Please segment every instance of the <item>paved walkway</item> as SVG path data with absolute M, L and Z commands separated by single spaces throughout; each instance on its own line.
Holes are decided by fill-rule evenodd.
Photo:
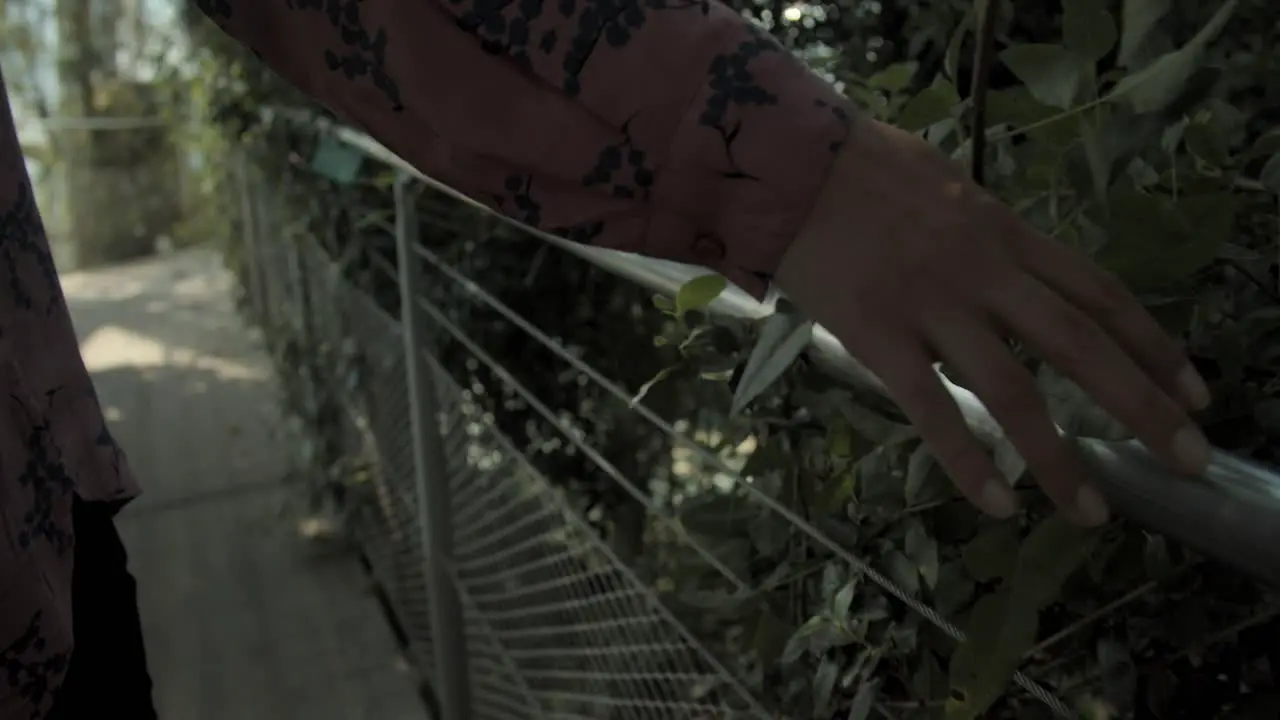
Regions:
M 424 720 L 426 716 L 409 673 L 353 557 L 303 536 L 304 516 L 293 495 L 280 486 L 286 471 L 267 358 L 231 307 L 229 278 L 212 252 L 192 251 L 140 263 L 65 276 L 64 283 L 87 361 L 116 434 L 148 492 L 121 514 L 120 524 L 138 580 L 156 698 L 162 720 Z

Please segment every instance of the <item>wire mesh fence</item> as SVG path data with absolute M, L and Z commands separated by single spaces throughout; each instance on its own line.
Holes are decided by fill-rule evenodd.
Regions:
M 341 417 L 341 493 L 349 527 L 404 627 L 413 657 L 437 691 L 445 718 L 707 718 L 796 716 L 752 695 L 767 683 L 762 667 L 747 660 L 759 639 L 704 626 L 708 614 L 686 613 L 686 598 L 705 594 L 707 605 L 743 604 L 783 587 L 797 587 L 837 567 L 847 573 L 835 582 L 875 587 L 853 614 L 871 618 L 903 617 L 898 632 L 939 637 L 950 646 L 964 635 L 951 621 L 958 605 L 942 608 L 943 592 L 923 594 L 880 558 L 779 499 L 743 467 L 744 452 L 727 451 L 713 424 L 667 419 L 629 386 L 601 370 L 581 347 L 567 346 L 478 282 L 489 255 L 470 239 L 502 231 L 496 224 L 460 222 L 444 198 L 439 219 L 422 211 L 431 202 L 402 202 L 406 179 L 397 182 L 397 212 L 363 219 L 381 235 L 346 244 L 316 236 L 282 210 L 288 187 L 268 187 L 247 164 L 239 169 L 246 254 L 241 274 L 251 309 L 278 354 L 331 355 L 343 376 L 320 378 L 303 362 L 283 370 L 322 387 L 308 397 L 329 398 Z M 691 532 L 693 510 L 705 499 L 732 507 L 736 536 L 755 535 L 758 520 L 824 559 L 763 574 L 734 559 L 737 541 L 717 542 L 712 533 Z M 566 490 L 579 473 L 611 488 L 640 514 L 645 557 L 630 556 L 600 529 L 593 506 Z M 1069 666 L 1072 657 L 1050 658 L 1045 648 L 1092 624 L 1119 623 L 1157 584 L 1151 581 L 1116 588 L 1116 598 L 1053 631 L 1035 650 L 1045 666 Z M 862 703 L 860 714 L 844 704 L 840 717 L 936 718 L 950 690 L 944 678 L 903 692 L 919 700 Z M 1044 685 L 1019 672 L 1012 676 L 1022 698 L 1061 718 L 1076 715 L 1059 696 L 1092 676 Z M 623 435 L 625 442 L 653 445 L 647 465 L 590 429 L 591 416 L 621 413 L 647 434 Z M 570 407 L 550 401 L 538 379 L 550 376 L 597 389 L 590 403 Z M 1275 616 L 1265 603 L 1262 614 L 1221 620 L 1228 629 Z M 1146 607 L 1148 616 L 1177 608 L 1177 593 Z M 839 647 L 835 629 L 816 634 L 809 646 Z M 467 239 L 451 255 L 438 250 L 442 236 Z M 536 432 L 508 422 L 507 414 L 537 420 Z M 556 465 L 536 445 L 581 462 Z M 903 475 L 882 467 L 887 482 L 900 487 Z M 532 258 L 529 279 L 544 259 L 545 246 Z M 699 490 L 680 497 L 675 478 Z M 812 687 L 848 680 L 814 677 Z M 862 655 L 844 677 L 864 670 Z M 672 566 L 697 566 L 694 572 L 667 571 Z
M 275 213 L 271 192 L 243 167 L 247 256 L 242 275 L 251 310 L 278 353 L 294 342 L 319 351 L 345 344 L 360 377 L 339 392 L 346 425 L 344 450 L 365 472 L 345 489 L 348 525 L 407 633 L 412 654 L 425 675 L 439 681 L 444 664 L 465 664 L 470 718 L 700 718 L 768 716 L 742 686 L 670 613 L 651 587 L 630 569 L 539 469 L 498 429 L 489 415 L 430 352 L 430 342 L 415 348 L 435 385 L 445 462 L 428 480 L 437 487 L 422 488 L 415 462 L 415 425 L 402 321 L 380 306 L 315 238 L 288 234 L 286 221 Z M 424 494 L 447 498 L 453 529 L 447 571 L 453 588 L 432 587 L 431 559 L 435 556 L 424 537 Z M 458 343 L 526 395 L 527 390 L 425 296 L 417 296 L 429 333 Z M 442 592 L 457 592 L 464 647 L 438 648 L 439 622 L 433 622 L 432 601 Z M 368 270 L 396 283 L 395 259 L 373 253 L 361 258 Z

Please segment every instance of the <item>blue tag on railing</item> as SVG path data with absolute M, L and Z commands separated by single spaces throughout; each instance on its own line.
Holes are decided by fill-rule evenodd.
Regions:
M 310 163 L 313 170 L 342 185 L 349 185 L 356 179 L 364 158 L 363 154 L 356 148 L 326 133 L 320 139 Z

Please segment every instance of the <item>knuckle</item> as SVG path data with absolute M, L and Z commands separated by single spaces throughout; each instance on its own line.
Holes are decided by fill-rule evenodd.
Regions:
M 1134 431 L 1140 434 L 1145 433 L 1170 431 L 1179 427 L 1186 422 L 1180 409 L 1166 394 L 1151 383 L 1146 381 L 1130 384 L 1119 399 L 1129 418 L 1119 418 Z
M 1046 324 L 1045 347 L 1047 359 L 1061 370 L 1068 371 L 1080 368 L 1099 355 L 1104 347 L 1105 339 L 1099 327 L 1083 313 L 1073 309 L 1066 309 L 1059 314 L 1056 321 Z
M 1098 310 L 1104 313 L 1120 315 L 1128 313 L 1131 308 L 1135 306 L 1135 302 L 1127 287 L 1111 272 L 1099 269 L 1094 289 L 1094 302 Z
M 1043 433 L 1037 433 L 1028 438 L 1019 438 L 1023 441 L 1016 444 L 1019 451 L 1026 459 L 1027 467 L 1036 479 L 1037 483 L 1052 496 L 1059 497 L 1079 485 L 1084 475 L 1079 459 L 1068 442 L 1051 430 Z
M 987 391 L 981 398 L 994 418 L 1009 432 L 1010 427 L 1036 421 L 1037 417 L 1046 413 L 1044 401 L 1028 378 L 1013 378 Z
M 1101 272 L 1094 287 L 1091 300 L 1087 309 L 1098 318 L 1104 326 L 1118 330 L 1132 329 L 1141 325 L 1146 317 L 1146 312 L 1121 281 L 1109 272 Z
M 938 380 L 934 375 L 931 368 L 927 367 L 918 372 L 914 372 L 902 379 L 901 386 L 901 393 L 907 398 L 913 399 L 920 404 L 936 405 L 946 400 Z
M 926 445 L 941 465 L 947 470 L 953 481 L 960 483 L 984 481 L 993 471 L 990 460 L 980 443 L 962 426 L 953 431 L 938 433 L 933 437 L 925 438 Z

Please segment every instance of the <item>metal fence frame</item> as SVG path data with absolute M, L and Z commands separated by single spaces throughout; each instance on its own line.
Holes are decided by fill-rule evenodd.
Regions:
M 527 718 L 563 719 L 654 717 L 769 717 L 760 704 L 670 613 L 661 601 L 607 546 L 510 442 L 491 426 L 476 432 L 461 390 L 430 352 L 430 337 L 446 333 L 471 341 L 420 293 L 419 263 L 400 260 L 429 253 L 415 242 L 417 225 L 412 199 L 422 184 L 402 173 L 396 184 L 396 237 L 401 316 L 393 319 L 351 283 L 313 238 L 291 234 L 271 205 L 271 190 L 242 158 L 236 169 L 245 236 L 244 282 L 251 309 L 269 336 L 308 334 L 318 344 L 331 343 L 351 331 L 358 332 L 368 389 L 347 398 L 352 432 L 376 460 L 375 510 L 350 517 L 353 533 L 408 636 L 412 658 L 427 677 L 444 720 Z M 481 443 L 501 456 L 493 467 L 483 467 L 470 457 Z M 538 623 L 529 621 L 533 615 L 553 616 Z M 482 362 L 496 362 L 476 347 Z
M 415 655 L 432 679 L 445 720 L 491 717 L 712 717 L 711 706 L 670 704 L 644 680 L 619 690 L 619 686 L 633 681 L 609 669 L 607 658 L 592 657 L 585 670 L 563 670 L 594 689 L 590 698 L 541 686 L 538 671 L 522 661 L 517 633 L 501 619 L 515 611 L 476 590 L 484 580 L 468 574 L 466 557 L 459 560 L 459 539 L 472 538 L 461 548 L 475 547 L 480 518 L 468 503 L 477 492 L 515 504 L 500 483 L 482 481 L 459 455 L 467 443 L 460 397 L 429 351 L 426 337 L 451 327 L 449 321 L 422 298 L 416 262 L 402 261 L 427 252 L 416 245 L 417 224 L 412 199 L 416 187 L 428 186 L 488 212 L 484 207 L 420 173 L 371 138 L 350 129 L 308 119 L 373 159 L 396 169 L 396 237 L 402 317 L 378 319 L 399 337 L 399 357 L 384 360 L 407 384 L 408 448 L 379 449 L 385 472 L 414 482 L 399 501 L 415 512 L 411 518 L 398 509 L 400 526 L 364 541 L 386 551 L 373 563 L 376 574 L 395 578 L 401 592 L 421 593 L 429 612 L 415 638 Z M 1127 517 L 1269 582 L 1280 584 L 1280 475 L 1259 464 L 1215 450 L 1207 475 L 1185 479 L 1161 467 L 1139 444 L 1089 441 L 1083 443 L 1109 500 Z M 336 270 L 318 267 L 305 242 L 279 242 L 280 222 L 273 218 L 253 168 L 241 163 L 238 169 L 247 253 L 247 290 L 263 322 L 270 325 L 305 312 L 302 298 L 344 292 Z M 639 637 L 610 625 L 623 613 L 660 628 L 653 633 L 669 654 L 687 657 L 688 672 L 663 672 L 662 683 L 710 682 L 726 700 L 716 700 L 714 716 L 769 717 L 757 702 L 652 598 L 640 591 L 641 583 L 624 569 L 581 569 L 576 563 L 570 575 L 608 573 L 607 594 L 635 595 L 624 610 L 603 610 L 600 623 L 572 627 L 595 652 Z M 581 246 L 507 220 L 522 230 L 613 273 L 670 296 L 702 269 L 618 252 Z M 815 330 L 810 355 L 837 380 L 881 391 L 882 385 L 824 329 Z M 987 441 L 1002 442 L 1002 432 L 973 394 L 943 379 L 973 428 Z M 761 303 L 731 287 L 709 309 L 716 314 L 753 318 L 770 314 L 776 296 Z M 621 691 L 654 697 L 634 710 L 584 710 Z M 534 515 L 555 518 L 572 530 L 572 512 L 546 497 L 525 508 Z M 1019 675 L 1018 683 L 1062 715 L 1067 707 L 1032 681 Z M 961 633 L 935 613 L 903 594 L 898 597 L 955 638 Z M 875 579 L 880 574 L 827 539 L 828 548 Z M 330 285 L 319 292 L 299 291 L 318 277 Z M 561 604 L 583 601 L 549 591 L 546 596 Z M 783 508 L 778 511 L 803 530 L 808 523 Z M 359 306 L 361 301 L 344 296 L 328 304 Z M 269 278 L 289 276 L 294 291 Z M 674 434 L 661 418 L 645 416 L 652 423 Z M 875 580 L 895 595 L 891 581 Z M 502 463 L 520 463 L 510 451 Z M 537 471 L 521 469 L 535 483 Z M 410 614 L 402 597 L 400 613 Z M 466 493 L 458 478 L 467 475 Z M 367 422 L 378 423 L 377 410 Z M 484 687 L 483 700 L 473 690 Z

